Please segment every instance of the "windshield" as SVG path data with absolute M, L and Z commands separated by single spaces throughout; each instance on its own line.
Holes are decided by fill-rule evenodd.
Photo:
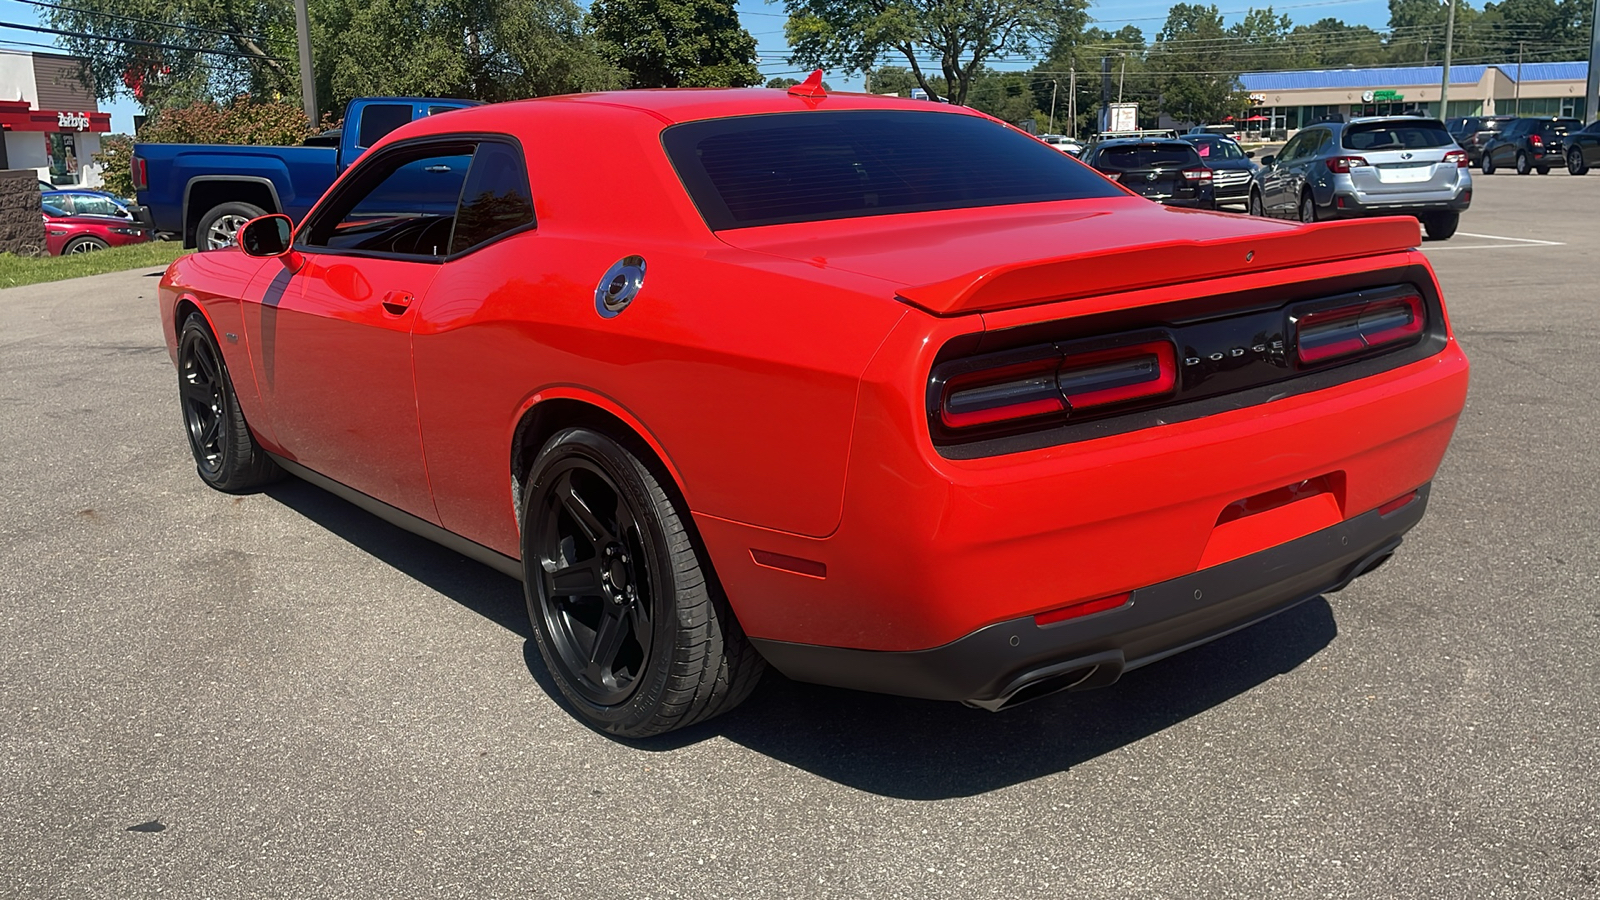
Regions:
M 1369 151 L 1417 149 L 1444 147 L 1453 144 L 1453 140 L 1442 124 L 1436 120 L 1417 119 L 1410 121 L 1385 121 L 1353 124 L 1346 127 L 1343 133 L 1342 143 L 1347 149 Z
M 982 117 L 944 112 L 842 110 L 834 112 L 811 111 L 704 120 L 674 125 L 662 131 L 663 146 L 700 213 L 712 230 L 921 211 L 1121 196 L 1107 182 L 1051 146 Z
M 1186 145 L 1163 144 L 1159 145 L 1136 145 L 1107 147 L 1102 150 L 1095 163 L 1099 166 L 1124 169 L 1164 166 L 1179 166 L 1198 165 L 1200 161 L 1199 153 L 1194 147 Z

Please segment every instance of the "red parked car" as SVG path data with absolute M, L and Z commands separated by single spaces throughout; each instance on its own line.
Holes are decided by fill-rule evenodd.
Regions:
M 241 247 L 180 258 L 161 280 L 161 312 L 199 476 L 221 491 L 249 491 L 287 471 L 524 581 L 537 644 L 558 688 L 583 720 L 614 735 L 646 736 L 704 720 L 742 701 L 768 663 L 794 679 L 1000 708 L 1057 690 L 1107 685 L 1126 672 L 1340 588 L 1386 561 L 1421 515 L 1466 395 L 1468 371 L 1411 218 L 1298 225 L 1152 204 L 1030 136 L 968 109 L 802 87 L 791 89 L 648 91 L 555 97 L 455 111 L 400 126 L 346 171 L 301 223 L 266 215 L 240 230 Z
M 57 256 L 95 251 L 111 247 L 150 241 L 149 230 L 124 219 L 90 215 L 71 215 L 55 206 L 44 204 L 42 209 L 46 233 L 46 246 L 50 255 Z

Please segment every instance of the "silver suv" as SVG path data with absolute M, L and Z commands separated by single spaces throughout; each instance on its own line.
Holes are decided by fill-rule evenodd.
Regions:
M 1472 185 L 1467 155 L 1438 119 L 1403 116 L 1355 119 L 1347 123 L 1320 123 L 1301 130 L 1277 155 L 1264 157 L 1251 185 L 1248 205 L 1250 214 L 1291 217 L 1307 223 L 1330 218 L 1411 214 L 1421 221 L 1430 239 L 1445 240 L 1456 232 L 1460 214 L 1471 205 Z

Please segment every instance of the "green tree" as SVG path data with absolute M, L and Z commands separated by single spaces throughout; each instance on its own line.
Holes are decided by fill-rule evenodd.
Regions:
M 1056 130 L 1080 135 L 1093 131 L 1099 119 L 1102 97 L 1101 67 L 1103 59 L 1109 60 L 1112 74 L 1111 101 L 1138 103 L 1143 118 L 1153 118 L 1159 106 L 1158 85 L 1146 60 L 1146 41 L 1140 29 L 1128 24 L 1114 33 L 1095 27 L 1060 34 L 1047 57 L 1034 71 L 1035 103 L 1050 116 L 1053 92 Z M 1070 93 L 1075 71 L 1077 123 L 1066 123 L 1069 113 L 1074 106 Z
M 299 103 L 284 101 L 258 101 L 245 94 L 228 102 L 195 101 L 188 106 L 168 108 L 159 112 L 140 129 L 139 141 L 159 143 L 206 143 L 272 145 L 298 145 L 313 132 Z
M 1001 120 L 1019 125 L 1032 118 L 1036 125 L 1036 132 L 1044 132 L 1049 120 L 1048 115 L 1037 107 L 1033 87 L 1034 76 L 1027 72 L 999 72 L 985 69 L 974 81 L 968 97 L 968 105 Z
M 885 65 L 871 70 L 868 75 L 868 86 L 873 93 L 886 94 L 897 94 L 902 97 L 910 97 L 912 89 L 922 87 L 923 81 L 908 68 L 901 66 L 889 66 Z M 941 97 L 948 96 L 948 86 L 941 76 L 931 76 L 926 79 L 933 89 L 930 94 Z
M 998 0 L 976 4 L 966 0 L 784 0 L 789 17 L 785 25 L 793 62 L 810 66 L 836 67 L 851 72 L 870 72 L 883 57 L 904 57 L 919 86 L 934 98 L 945 97 L 921 63 L 933 57 L 948 87 L 948 100 L 965 105 L 973 83 L 988 60 L 1009 55 L 1032 55 L 1063 29 L 1081 27 L 1088 0 Z
M 1351 26 L 1336 18 L 1325 18 L 1310 25 L 1295 27 L 1288 40 L 1295 48 L 1301 65 L 1312 68 L 1369 67 L 1384 65 L 1388 60 L 1388 53 L 1381 33 L 1363 25 Z
M 756 39 L 740 25 L 732 0 L 594 0 L 589 12 L 589 22 L 608 60 L 627 73 L 631 87 L 677 87 L 748 86 L 762 83 L 756 65 Z
M 1227 33 L 1217 6 L 1180 3 L 1171 7 L 1165 24 L 1150 51 L 1149 62 L 1159 84 L 1162 111 L 1178 121 L 1191 123 L 1214 122 L 1243 108 L 1248 100 L 1239 87 L 1240 62 L 1246 58 L 1238 38 Z
M 131 160 L 134 143 L 133 137 L 125 134 L 111 134 L 102 136 L 100 144 L 101 150 L 92 156 L 93 161 L 101 166 L 104 190 L 120 197 L 132 198 L 135 193 L 131 169 Z

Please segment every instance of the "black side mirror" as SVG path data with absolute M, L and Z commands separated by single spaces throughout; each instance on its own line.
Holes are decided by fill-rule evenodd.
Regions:
M 1264 167 L 1271 167 L 1278 158 L 1274 155 L 1267 155 L 1260 160 L 1261 165 Z
M 1245 156 L 1249 159 L 1253 159 L 1256 155 L 1256 151 L 1252 150 L 1250 151 L 1246 151 Z
M 292 223 L 288 216 L 280 214 L 268 214 L 251 220 L 238 230 L 237 243 L 247 255 L 260 258 L 284 257 L 292 251 Z

